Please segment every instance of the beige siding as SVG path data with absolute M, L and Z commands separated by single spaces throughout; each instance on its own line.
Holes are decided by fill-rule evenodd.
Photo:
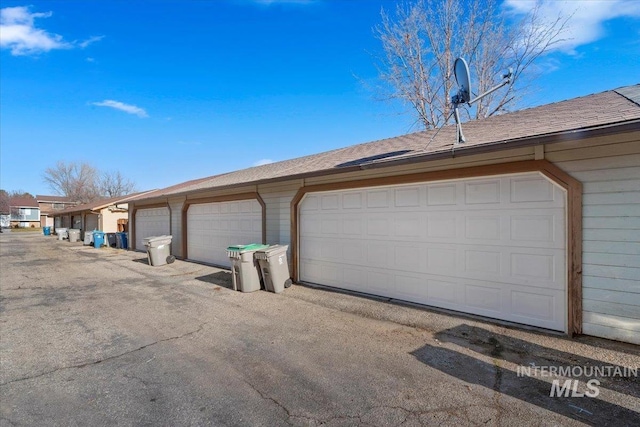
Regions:
M 640 344 L 640 135 L 626 134 L 614 140 L 606 138 L 596 138 L 586 141 L 556 144 L 547 147 L 545 157 L 583 183 L 583 332 L 586 334 Z
M 170 224 L 172 239 L 171 250 L 173 255 L 177 257 L 182 257 L 182 211 L 184 198 L 177 199 L 169 199 L 170 215 L 171 215 Z
M 110 233 L 118 231 L 117 226 L 117 219 L 128 219 L 128 212 L 113 212 L 106 208 L 100 211 L 99 225 L 99 229 L 104 232 L 108 232 Z M 118 206 L 126 209 L 126 204 L 119 204 Z
M 239 187 L 215 190 L 207 190 L 190 193 L 187 197 L 188 199 L 225 196 L 251 192 L 256 192 L 256 185 L 248 185 Z
M 302 185 L 302 179 L 291 182 L 259 186 L 259 193 L 266 205 L 266 239 L 268 244 L 276 244 L 291 245 L 291 232 L 290 234 L 291 223 L 290 212 L 292 199 Z

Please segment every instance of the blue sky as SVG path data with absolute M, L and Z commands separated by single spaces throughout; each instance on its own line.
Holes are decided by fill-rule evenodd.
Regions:
M 377 82 L 374 56 L 382 50 L 371 28 L 380 22 L 380 9 L 393 10 L 395 0 L 334 0 L 100 1 L 4 1 L 0 34 L 0 187 L 9 191 L 19 189 L 36 194 L 52 193 L 41 178 L 44 170 L 59 161 L 88 161 L 101 170 L 119 170 L 142 190 L 159 188 L 206 176 L 402 134 L 418 129 L 402 105 L 377 101 L 368 86 Z M 632 0 L 591 1 L 547 2 L 542 11 L 552 17 L 560 10 L 574 14 L 570 39 L 540 61 L 541 73 L 527 107 L 585 95 L 640 82 L 640 2 Z M 508 0 L 506 7 L 522 12 L 531 7 L 531 1 Z

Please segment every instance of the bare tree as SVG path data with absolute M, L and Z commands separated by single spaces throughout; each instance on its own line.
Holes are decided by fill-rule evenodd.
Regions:
M 55 167 L 47 168 L 42 176 L 44 180 L 55 193 L 69 197 L 73 200 L 83 203 L 87 203 L 100 198 L 100 192 L 96 184 L 99 175 L 97 170 L 88 163 L 82 163 L 58 161 Z
M 470 118 L 485 118 L 514 108 L 518 100 L 513 87 L 522 79 L 522 74 L 540 57 L 553 49 L 554 45 L 561 42 L 569 17 L 558 17 L 549 22 L 545 21 L 540 13 L 540 3 L 536 3 L 530 13 L 518 20 L 503 13 L 494 0 L 415 0 L 415 2 L 398 5 L 393 17 L 382 10 L 382 23 L 374 29 L 382 44 L 384 54 L 378 65 L 381 79 L 387 88 L 384 98 L 397 99 L 408 104 L 416 116 L 416 120 L 425 130 L 448 123 L 452 109 L 451 98 L 454 91 L 453 63 L 456 57 L 462 56 L 469 60 L 474 86 L 480 94 L 495 85 L 497 79 L 508 67 L 513 69 L 512 83 L 506 88 L 490 95 L 478 102 L 475 113 L 469 113 Z
M 35 198 L 32 194 L 21 189 L 19 190 L 17 190 L 11 191 L 12 192 L 8 195 L 11 197 L 16 197 Z
M 2 215 L 6 215 L 10 214 L 11 210 L 10 205 L 10 196 L 8 192 L 4 190 L 0 190 L 0 214 Z
M 90 164 L 84 163 L 58 161 L 55 167 L 47 168 L 42 176 L 44 180 L 55 193 L 69 197 L 74 201 L 86 203 L 105 197 L 116 197 L 129 194 L 135 191 L 135 183 L 123 177 L 119 171 L 113 172 L 101 172 Z
M 98 186 L 101 194 L 107 197 L 116 197 L 130 194 L 136 191 L 136 187 L 133 182 L 123 177 L 119 171 L 114 172 L 103 172 L 99 179 Z

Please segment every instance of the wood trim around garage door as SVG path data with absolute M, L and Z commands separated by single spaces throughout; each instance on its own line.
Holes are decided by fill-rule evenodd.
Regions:
M 137 251 L 136 244 L 136 215 L 138 210 L 149 209 L 153 209 L 157 208 L 166 207 L 169 211 L 169 216 L 171 216 L 171 209 L 168 202 L 162 202 L 158 203 L 146 205 L 142 205 L 138 206 L 134 204 L 131 215 L 132 220 L 133 224 L 130 225 L 129 244 L 130 250 Z M 171 226 L 171 220 L 170 222 L 170 228 Z M 171 228 L 170 231 L 171 234 Z
M 567 191 L 566 217 L 567 223 L 567 277 L 568 323 L 567 328 L 569 336 L 582 333 L 582 184 L 577 180 L 547 160 L 532 160 L 525 161 L 495 164 L 465 168 L 426 172 L 324 184 L 313 185 L 300 188 L 292 200 L 290 210 L 291 219 L 292 275 L 294 281 L 299 281 L 299 240 L 298 207 L 300 202 L 307 193 L 364 188 L 469 178 L 504 175 L 531 172 L 539 172 Z
M 266 244 L 266 204 L 258 192 L 250 192 L 244 193 L 202 198 L 186 199 L 183 205 L 182 212 L 182 254 L 184 259 L 188 259 L 188 243 L 187 238 L 188 232 L 187 213 L 190 205 L 207 203 L 226 202 L 248 200 L 256 199 L 261 206 L 262 234 L 262 243 Z

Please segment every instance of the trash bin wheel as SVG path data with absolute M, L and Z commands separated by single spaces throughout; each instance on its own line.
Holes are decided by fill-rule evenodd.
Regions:
M 285 281 L 284 286 L 285 288 L 289 288 L 292 284 L 292 280 L 290 278 Z
M 167 265 L 168 264 L 170 264 L 174 262 L 176 258 L 174 257 L 176 256 L 171 255 L 166 258 Z

